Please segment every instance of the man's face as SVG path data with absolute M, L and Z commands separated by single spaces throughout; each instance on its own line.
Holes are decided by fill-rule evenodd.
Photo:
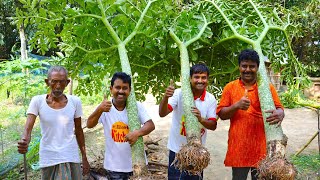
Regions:
M 256 81 L 257 75 L 258 67 L 257 63 L 251 60 L 244 60 L 243 62 L 242 60 L 239 66 L 239 70 L 241 75 L 241 79 L 245 82 L 251 83 L 250 82 Z
M 52 96 L 57 98 L 62 96 L 65 88 L 68 84 L 71 81 L 67 79 L 65 72 L 61 71 L 53 71 L 48 79 L 45 80 L 46 84 L 50 87 Z
M 112 87 L 110 87 L 111 94 L 112 94 L 115 101 L 120 102 L 126 102 L 127 99 L 130 93 L 131 87 L 130 89 L 129 83 L 122 83 L 124 82 L 120 79 L 116 79 Z
M 208 84 L 208 75 L 205 71 L 205 73 L 196 73 L 191 76 L 190 81 L 192 89 L 195 90 L 204 91 Z

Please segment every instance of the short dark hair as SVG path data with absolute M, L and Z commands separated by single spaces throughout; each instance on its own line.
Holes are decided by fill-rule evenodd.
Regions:
M 209 69 L 205 64 L 201 63 L 193 65 L 190 69 L 190 76 L 191 78 L 193 74 L 203 73 L 207 73 L 208 77 L 209 75 Z
M 244 50 L 239 54 L 238 59 L 238 64 L 240 65 L 241 62 L 245 60 L 250 60 L 256 62 L 259 67 L 260 62 L 258 53 L 254 50 L 250 49 L 246 49 Z
M 117 72 L 113 74 L 111 81 L 111 88 L 114 84 L 114 82 L 116 79 L 120 79 L 124 82 L 122 83 L 128 83 L 130 88 L 131 86 L 131 77 L 127 74 L 123 72 Z

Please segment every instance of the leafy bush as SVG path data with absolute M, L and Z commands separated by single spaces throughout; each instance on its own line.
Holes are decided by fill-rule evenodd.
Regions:
M 280 99 L 284 107 L 289 108 L 301 107 L 300 106 L 300 104 L 299 106 L 298 101 L 299 97 L 303 96 L 303 95 L 299 89 L 295 89 L 291 91 L 285 91 L 287 92 L 280 93 Z
M 46 86 L 44 82 L 45 77 L 43 72 L 44 72 L 48 63 L 45 61 L 41 61 L 34 59 L 30 59 L 23 61 L 16 59 L 17 60 L 7 61 L 0 63 L 0 81 L 1 95 L 4 99 L 11 97 L 14 104 L 19 105 L 26 105 L 30 102 L 31 97 L 37 94 L 41 94 L 46 92 Z

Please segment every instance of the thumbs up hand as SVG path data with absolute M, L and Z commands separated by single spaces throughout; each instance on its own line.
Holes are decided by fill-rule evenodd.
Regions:
M 175 89 L 174 87 L 174 83 L 172 79 L 170 80 L 170 84 L 167 88 L 165 93 L 165 97 L 170 98 L 168 97 L 172 97 Z
M 104 99 L 98 107 L 100 111 L 105 112 L 109 112 L 112 106 L 111 100 L 110 102 L 105 94 L 104 96 Z
M 237 105 L 238 109 L 247 110 L 249 108 L 250 104 L 250 99 L 248 97 L 248 91 L 249 90 L 245 89 L 244 95 L 237 103 Z

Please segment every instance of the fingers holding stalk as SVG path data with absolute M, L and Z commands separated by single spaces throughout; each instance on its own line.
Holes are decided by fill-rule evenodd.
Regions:
M 22 140 L 18 141 L 18 147 L 17 145 L 18 151 L 20 154 L 24 154 L 27 153 L 28 149 L 28 146 L 29 142 L 25 139 L 20 139 Z
M 194 116 L 196 116 L 199 122 L 203 121 L 202 120 L 201 113 L 196 107 L 191 107 L 191 112 L 192 112 Z
M 283 121 L 284 115 L 284 111 L 280 108 L 272 110 L 266 110 L 265 113 L 270 113 L 270 114 L 266 119 L 266 120 L 270 125 L 274 125 L 277 124 L 277 126 L 280 126 L 282 121 Z

